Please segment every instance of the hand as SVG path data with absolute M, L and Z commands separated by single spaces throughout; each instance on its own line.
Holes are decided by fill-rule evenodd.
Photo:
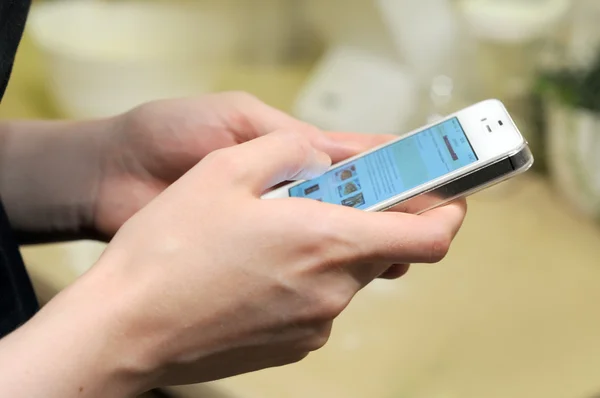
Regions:
M 323 135 L 316 129 L 262 103 L 248 94 L 238 93 L 224 93 L 192 99 L 158 101 L 141 106 L 125 114 L 107 119 L 84 121 L 12 121 L 0 123 L 0 139 L 3 149 L 0 153 L 0 191 L 6 209 L 19 241 L 24 244 L 54 242 L 76 239 L 93 239 L 110 240 L 123 223 L 210 152 L 254 139 L 278 129 L 294 131 L 311 137 L 317 147 L 328 154 L 336 162 L 388 140 L 389 136 L 331 133 Z
M 292 131 L 309 136 L 316 147 L 328 154 L 335 163 L 388 140 L 390 136 L 334 133 L 323 135 L 315 128 L 266 105 L 248 94 L 233 92 L 206 96 L 194 99 L 166 100 L 149 103 L 116 118 L 109 138 L 102 175 L 97 191 L 93 218 L 96 229 L 105 240 L 111 238 L 125 221 L 212 151 L 246 142 L 280 129 Z M 200 185 L 197 189 L 204 192 L 204 186 Z
M 269 187 L 286 180 L 311 177 L 329 167 L 329 157 L 313 149 L 313 141 L 301 134 L 277 132 L 228 149 L 214 151 L 124 224 L 97 264 L 68 290 L 57 297 L 13 338 L 12 347 L 21 346 L 40 362 L 44 357 L 61 358 L 60 366 L 30 368 L 29 357 L 18 352 L 5 352 L 0 357 L 21 358 L 10 366 L 14 370 L 21 361 L 28 378 L 38 385 L 50 385 L 57 394 L 48 396 L 70 396 L 79 388 L 80 396 L 123 396 L 158 386 L 208 381 L 246 372 L 296 362 L 326 343 L 334 320 L 360 289 L 396 263 L 432 263 L 443 259 L 465 216 L 465 203 L 460 201 L 419 216 L 392 212 L 375 213 L 304 199 L 260 199 L 260 194 Z M 24 390 L 35 384 L 13 382 L 13 396 L 25 396 Z

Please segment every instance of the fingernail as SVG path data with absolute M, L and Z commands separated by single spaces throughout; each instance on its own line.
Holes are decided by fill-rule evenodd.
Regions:
M 330 157 L 326 153 L 313 149 L 313 153 L 311 158 L 301 173 L 299 174 L 298 179 L 312 179 L 320 176 L 326 172 L 331 166 L 332 162 Z

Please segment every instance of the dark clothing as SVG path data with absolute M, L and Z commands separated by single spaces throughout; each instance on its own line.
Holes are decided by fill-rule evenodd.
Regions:
M 22 35 L 30 5 L 30 0 L 2 0 L 0 3 L 0 98 L 3 96 L 11 73 L 16 52 Z
M 28 320 L 37 310 L 38 304 L 20 254 L 19 249 L 3 207 L 0 202 L 0 337 L 4 336 Z M 30 4 L 30 0 L 0 0 L 0 99 L 4 94 L 13 66 L 15 54 L 22 35 Z

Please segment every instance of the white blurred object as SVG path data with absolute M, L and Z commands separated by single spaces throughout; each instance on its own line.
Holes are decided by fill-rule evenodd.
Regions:
M 547 114 L 548 136 L 547 155 L 550 175 L 561 196 L 567 200 L 572 206 L 584 215 L 596 220 L 600 220 L 600 133 L 600 117 L 597 113 L 583 109 L 575 109 L 561 104 L 555 101 L 549 101 L 549 108 Z
M 546 34 L 561 20 L 571 7 L 571 0 L 460 0 L 458 4 L 461 11 L 467 22 L 478 37 L 501 42 L 525 42 L 539 38 Z
M 346 45 L 365 49 L 383 56 L 396 57 L 397 53 L 392 39 L 382 19 L 381 13 L 376 2 L 371 0 L 353 0 L 351 3 L 347 0 L 303 0 L 307 16 L 320 35 L 324 40 L 326 45 L 332 47 Z
M 469 88 L 471 81 L 470 69 L 473 63 L 470 56 L 471 41 L 463 34 L 455 8 L 450 0 L 376 0 L 380 13 L 395 44 L 396 50 L 403 62 L 416 77 L 418 86 L 418 117 L 416 121 L 419 125 L 436 120 L 460 109 L 465 103 L 474 102 L 466 100 L 469 95 Z
M 600 48 L 600 29 L 597 27 L 600 20 L 600 0 L 578 0 L 576 4 L 572 26 L 571 34 L 568 41 L 567 52 L 569 60 L 575 65 L 586 67 L 597 59 Z
M 404 132 L 416 106 L 414 78 L 408 72 L 394 61 L 355 47 L 339 46 L 329 50 L 314 71 L 299 96 L 295 106 L 296 116 L 323 129 L 354 132 L 399 134 Z
M 235 30 L 224 14 L 212 9 L 181 4 L 173 5 L 147 2 L 127 1 L 112 2 L 90 1 L 54 1 L 33 5 L 30 18 L 30 30 L 35 41 L 41 48 L 47 65 L 51 90 L 61 109 L 70 117 L 83 118 L 108 116 L 125 111 L 143 102 L 153 99 L 197 94 L 211 91 L 220 64 L 229 57 L 235 44 Z
M 405 64 L 424 80 L 428 81 L 436 75 L 442 73 L 448 73 L 449 66 L 448 61 L 455 53 L 458 35 L 458 25 L 457 20 L 449 0 L 377 0 L 378 5 L 382 16 L 401 56 Z
M 433 78 L 430 89 L 431 110 L 427 117 L 427 123 L 433 123 L 439 121 L 452 112 L 448 107 L 452 104 L 452 101 L 454 89 L 454 80 L 448 76 L 440 75 Z

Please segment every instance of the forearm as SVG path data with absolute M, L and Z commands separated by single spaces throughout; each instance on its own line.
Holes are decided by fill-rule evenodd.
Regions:
M 0 395 L 8 397 L 57 398 L 83 397 L 87 398 L 106 397 L 120 398 L 133 397 L 147 389 L 145 385 L 146 377 L 139 369 L 131 342 L 127 342 L 119 309 L 125 305 L 109 298 L 119 296 L 118 291 L 111 291 L 111 287 L 99 288 L 98 284 L 88 284 L 84 278 L 82 285 L 76 284 L 59 295 L 46 306 L 31 320 L 16 331 L 0 341 Z M 104 285 L 111 286 L 111 282 Z
M 11 222 L 21 243 L 34 243 L 84 238 L 91 234 L 94 196 L 102 166 L 102 157 L 105 132 L 109 127 L 110 120 L 103 121 L 71 122 L 6 122 L 0 125 L 0 194 Z

